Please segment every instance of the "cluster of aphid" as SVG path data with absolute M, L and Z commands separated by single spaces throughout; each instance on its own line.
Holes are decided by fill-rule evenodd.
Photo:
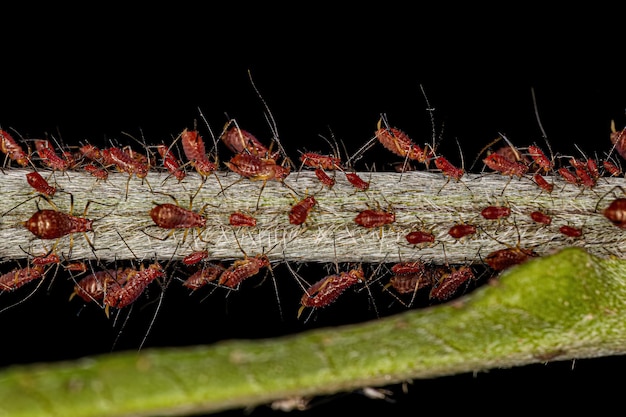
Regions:
M 173 143 L 155 145 L 159 158 L 144 143 L 145 153 L 133 151 L 131 147 L 110 146 L 102 149 L 87 143 L 73 151 L 55 146 L 48 140 L 34 139 L 34 148 L 23 146 L 6 130 L 0 130 L 0 149 L 6 156 L 7 161 L 32 170 L 26 174 L 26 182 L 53 208 L 39 209 L 22 225 L 38 239 L 57 240 L 65 236 L 93 231 L 92 220 L 59 210 L 52 201 L 58 189 L 39 173 L 41 169 L 50 172 L 84 171 L 105 182 L 112 170 L 142 179 L 153 170 L 166 171 L 179 182 L 184 180 L 190 170 L 194 170 L 204 181 L 221 168 L 217 157 L 210 158 L 200 131 L 184 128 Z M 98 302 L 108 313 L 111 308 L 121 309 L 135 302 L 151 282 L 168 276 L 165 267 L 156 261 L 147 266 L 94 269 L 77 259 L 67 259 L 55 252 L 56 244 L 48 253 L 30 258 L 27 266 L 17 268 L 0 276 L 0 291 L 13 291 L 29 282 L 43 278 L 51 265 L 62 265 L 65 269 L 76 273 L 74 294 L 87 302 Z M 549 158 L 537 144 L 521 149 L 508 143 L 484 156 L 482 161 L 487 168 L 510 178 L 530 176 L 541 192 L 552 193 L 555 185 L 547 179 L 559 176 L 566 182 L 592 190 L 601 177 L 618 177 L 623 175 L 618 163 L 609 156 L 603 159 L 567 157 L 568 164 L 555 167 L 555 157 Z M 277 139 L 268 147 L 231 119 L 225 126 L 219 139 L 234 155 L 223 165 L 245 180 L 283 183 L 295 167 Z M 400 297 L 428 288 L 430 300 L 443 301 L 450 299 L 465 285 L 476 280 L 476 271 L 469 265 L 432 265 L 422 261 L 397 262 L 390 267 L 391 277 L 383 288 L 394 291 Z M 190 253 L 180 261 L 186 267 L 201 266 L 181 283 L 193 292 L 209 284 L 236 290 L 242 282 L 272 265 L 267 254 L 243 257 L 227 265 L 211 261 L 207 249 Z M 377 142 L 407 162 L 422 164 L 426 170 L 432 170 L 431 164 L 450 181 L 462 181 L 467 172 L 438 153 L 434 145 L 419 146 L 402 130 L 389 126 L 381 117 L 372 139 L 362 150 Z M 303 289 L 300 314 L 305 307 L 319 308 L 331 305 L 347 288 L 366 283 L 367 279 L 361 265 L 330 274 Z M 333 188 L 337 179 L 328 172 L 340 172 L 356 191 L 367 191 L 370 184 L 336 154 L 301 152 L 300 165 L 313 170 L 322 187 Z M 201 229 L 207 225 L 203 214 L 181 206 L 176 202 L 157 204 L 148 213 L 155 226 L 171 231 Z M 482 259 L 492 272 L 499 272 L 537 256 L 535 251 L 517 246 L 491 252 Z M 379 228 L 397 221 L 392 211 L 370 208 L 360 211 L 354 218 L 355 224 L 365 228 Z M 291 225 L 303 225 L 318 201 L 310 194 L 291 206 L 288 218 Z M 626 228 L 626 198 L 617 198 L 602 212 L 609 221 L 620 228 Z M 420 229 L 406 234 L 405 239 L 411 245 L 434 244 L 435 234 Z M 509 206 L 488 206 L 481 211 L 481 217 L 490 220 L 505 219 L 512 214 Z M 462 239 L 478 232 L 478 226 L 461 222 L 450 227 L 448 234 L 455 239 Z M 251 214 L 237 211 L 230 215 L 230 224 L 235 227 L 255 227 L 257 220 Z M 613 129 L 610 138 L 617 153 L 626 159 L 626 132 Z M 559 230 L 564 236 L 579 237 L 583 229 L 563 224 Z M 540 210 L 529 214 L 536 223 L 550 225 L 551 218 Z M 179 140 L 185 158 L 179 158 L 174 151 Z

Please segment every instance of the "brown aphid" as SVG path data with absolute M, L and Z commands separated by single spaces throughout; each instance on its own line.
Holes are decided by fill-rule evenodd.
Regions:
M 301 306 L 298 312 L 298 317 L 300 316 L 305 307 L 319 308 L 327 306 L 334 302 L 345 290 L 359 282 L 364 281 L 364 273 L 361 267 L 345 272 L 341 272 L 337 274 L 329 275 L 321 279 L 309 287 L 301 297 Z
M 435 299 L 441 301 L 451 298 L 458 290 L 462 285 L 475 278 L 473 270 L 468 266 L 461 266 L 460 268 L 454 269 L 450 272 L 442 275 L 435 286 L 431 290 L 429 296 L 431 299 Z
M 488 254 L 484 260 L 494 271 L 502 271 L 514 265 L 520 264 L 531 258 L 539 256 L 538 254 L 532 250 L 518 247 L 507 248 L 494 251 Z
M 449 229 L 448 234 L 456 239 L 460 239 L 467 236 L 475 234 L 477 230 L 476 226 L 469 224 L 456 224 Z
M 413 231 L 404 236 L 408 243 L 415 245 L 425 243 L 433 243 L 435 240 L 435 236 L 431 232 L 423 231 Z
M 218 279 L 220 275 L 224 272 L 225 268 L 220 264 L 207 264 L 187 278 L 182 285 L 187 288 L 192 290 L 196 290 Z
M 538 211 L 534 211 L 530 213 L 530 215 L 531 219 L 536 222 L 539 223 L 547 225 L 551 225 L 552 218 L 548 215 L 542 212 Z
M 289 220 L 290 224 L 299 225 L 305 223 L 310 211 L 317 203 L 316 199 L 312 196 L 308 196 L 298 202 L 291 207 L 289 214 Z
M 355 223 L 363 227 L 370 228 L 381 227 L 388 224 L 395 222 L 395 213 L 382 210 L 367 209 L 358 213 L 355 219 Z
M 123 285 L 107 288 L 106 294 L 103 301 L 105 306 L 105 312 L 108 317 L 108 312 L 110 307 L 121 309 L 131 304 L 138 299 L 148 285 L 157 278 L 164 276 L 165 273 L 160 264 L 156 263 L 149 265 L 146 269 L 142 264 L 139 271 L 129 276 Z
M 582 236 L 583 233 L 581 228 L 577 228 L 572 226 L 566 225 L 560 226 L 559 230 L 559 232 L 569 237 L 574 237 L 576 238 Z
M 26 228 L 37 237 L 41 239 L 56 239 L 73 233 L 93 231 L 93 220 L 88 219 L 75 216 L 51 209 L 42 209 L 33 214 L 27 221 L 23 223 Z
M 0 275 L 0 291 L 10 291 L 15 290 L 34 280 L 43 278 L 45 274 L 44 266 L 40 265 L 30 265 L 24 268 L 16 268 L 7 273 Z
M 209 254 L 207 250 L 202 250 L 200 251 L 196 251 L 186 256 L 182 259 L 182 263 L 189 266 L 197 263 L 205 259 L 209 256 Z
M 176 204 L 166 203 L 156 205 L 150 210 L 149 214 L 155 224 L 160 227 L 166 229 L 193 228 L 201 228 L 206 226 L 206 218 L 199 214 L 188 209 L 181 207 Z
M 243 281 L 259 273 L 262 268 L 266 267 L 270 267 L 270 261 L 268 257 L 262 253 L 254 257 L 248 257 L 234 261 L 232 265 L 222 272 L 218 280 L 219 285 L 223 285 L 230 288 L 235 288 Z
M 257 222 L 256 218 L 248 214 L 241 212 L 237 211 L 230 214 L 229 223 L 233 226 L 253 227 L 256 226 Z
M 493 220 L 497 220 L 502 218 L 509 217 L 511 213 L 511 208 L 504 206 L 489 206 L 484 208 L 481 212 L 482 217 L 486 219 Z
M 603 215 L 616 226 L 622 229 L 626 229 L 626 198 L 617 198 L 610 203 L 603 211 Z
M 107 289 L 112 289 L 123 284 L 123 281 L 117 279 L 118 275 L 122 276 L 121 272 L 122 268 L 116 269 L 108 269 L 94 272 L 82 278 L 75 284 L 73 293 L 70 296 L 70 300 L 77 295 L 86 302 L 98 301 L 102 299 Z

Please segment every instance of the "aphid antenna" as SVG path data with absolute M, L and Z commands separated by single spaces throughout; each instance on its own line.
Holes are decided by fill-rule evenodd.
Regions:
M 423 84 L 420 83 L 419 87 L 424 99 L 426 106 L 426 110 L 429 114 L 431 124 L 432 142 L 432 147 L 433 153 L 436 148 L 437 136 L 435 124 L 435 120 L 434 116 L 435 108 L 431 104 L 425 91 Z
M 501 135 L 496 138 L 490 142 L 485 145 L 477 154 L 476 158 L 475 159 L 470 167 L 470 170 L 473 170 L 476 163 L 480 160 L 482 155 L 489 149 L 492 147 L 501 140 L 504 138 Z
M 218 155 L 218 139 L 214 133 L 208 120 L 202 111 L 200 107 L 198 107 L 198 112 L 206 127 L 211 137 L 214 146 L 210 149 L 209 153 L 213 155 L 216 163 L 217 164 L 219 160 Z M 224 130 L 225 132 L 226 127 L 225 125 Z
M 603 194 L 602 195 L 598 200 L 595 206 L 594 211 L 594 212 L 598 213 L 598 208 L 601 202 L 605 199 L 607 195 L 612 193 L 617 189 L 621 190 L 622 194 L 626 195 L 626 191 L 622 186 L 618 185 L 616 185 Z
M 542 134 L 542 138 L 543 138 L 545 142 L 552 159 L 554 159 L 554 155 L 545 130 L 542 124 L 539 114 L 537 101 L 535 92 L 534 87 L 531 87 L 531 94 L 532 98 L 535 117 L 537 121 L 538 126 Z
M 264 109 L 264 116 L 269 126 L 273 136 L 273 140 L 277 145 L 280 152 L 284 159 L 291 167 L 295 167 L 295 166 L 287 154 L 279 138 L 277 124 L 273 115 L 266 101 L 261 94 L 253 80 L 252 75 L 250 70 L 248 68 L 248 75 L 252 86 L 255 92 L 263 105 Z

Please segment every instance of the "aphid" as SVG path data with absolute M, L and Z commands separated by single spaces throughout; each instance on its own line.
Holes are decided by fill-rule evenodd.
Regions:
M 319 169 L 326 170 L 332 170 L 341 169 L 341 159 L 338 157 L 311 152 L 305 152 L 300 154 L 300 159 L 303 165 Z
M 415 160 L 422 163 L 426 162 L 428 157 L 426 152 L 418 145 L 413 142 L 405 132 L 399 129 L 391 127 L 382 127 L 383 118 L 381 117 L 378 122 L 375 136 L 384 147 L 398 156 L 405 157 L 411 160 Z
M 626 229 L 626 198 L 617 198 L 610 203 L 609 206 L 604 209 L 603 215 L 616 226 L 622 229 Z
M 96 166 L 94 163 L 88 163 L 83 166 L 83 169 L 90 173 L 91 175 L 100 180 L 106 180 L 108 177 L 108 171 L 105 169 L 101 167 Z
M 87 145 L 82 145 L 79 149 L 79 153 L 85 158 L 91 161 L 96 161 L 101 162 L 102 160 L 102 154 L 99 148 L 95 146 L 90 144 L 85 144 Z
M 0 275 L 0 291 L 11 291 L 17 289 L 34 280 L 43 278 L 45 274 L 45 270 L 43 265 L 30 265 L 24 268 L 16 268 L 11 271 L 4 274 Z
M 63 265 L 64 269 L 68 271 L 79 272 L 86 272 L 88 269 L 87 265 L 83 262 L 82 262 L 76 261 L 78 262 L 73 262 L 67 263 Z
M 611 121 L 611 127 L 610 140 L 619 155 L 626 159 L 626 129 L 621 130 L 616 132 L 614 121 Z
M 229 223 L 233 226 L 255 227 L 257 223 L 257 219 L 250 215 L 242 212 L 237 211 L 232 213 L 231 212 L 229 219 Z
M 497 153 L 492 153 L 482 160 L 490 169 L 497 171 L 504 175 L 521 177 L 528 172 L 528 166 L 520 162 L 513 161 Z
M 336 274 L 329 275 L 321 279 L 307 288 L 301 298 L 301 306 L 298 311 L 298 318 L 306 307 L 319 308 L 327 306 L 336 300 L 345 290 L 359 282 L 364 282 L 364 273 L 361 267 L 344 272 L 340 272 Z
M 134 174 L 137 178 L 145 178 L 148 173 L 148 165 L 139 162 L 122 149 L 117 147 L 111 147 L 101 150 L 104 165 L 113 165 L 121 172 L 125 172 L 129 174 L 129 177 Z
M 477 230 L 476 226 L 469 224 L 456 224 L 449 229 L 448 232 L 449 235 L 456 239 L 460 239 L 467 236 L 475 234 Z
M 582 229 L 567 225 L 561 225 L 559 229 L 560 233 L 561 233 L 569 237 L 578 237 L 582 236 Z
M 36 212 L 26 221 L 22 223 L 27 229 L 37 237 L 41 239 L 57 239 L 75 233 L 93 231 L 93 221 L 84 217 L 90 203 L 90 201 L 86 204 L 83 217 L 79 217 L 72 215 L 73 203 L 73 197 L 71 197 L 70 213 L 68 214 L 59 211 L 49 199 L 48 202 L 56 209 L 40 209 Z
M 435 299 L 441 301 L 446 300 L 453 296 L 458 290 L 460 286 L 475 278 L 473 270 L 468 266 L 461 266 L 460 268 L 454 269 L 448 273 L 444 273 L 430 291 L 429 296 L 431 299 Z
M 534 211 L 530 213 L 530 216 L 533 221 L 547 225 L 550 225 L 552 220 L 551 217 L 544 213 L 539 211 Z
M 308 196 L 298 202 L 292 206 L 289 212 L 289 220 L 290 224 L 296 225 L 300 225 L 305 223 L 310 211 L 317 203 L 316 199 L 312 196 Z
M 246 178 L 253 180 L 260 180 L 264 181 L 273 180 L 282 181 L 288 176 L 291 168 L 278 165 L 274 159 L 270 158 L 263 158 L 247 153 L 240 153 L 233 156 L 229 161 L 224 164 L 231 170 Z
M 138 299 L 148 285 L 157 278 L 164 276 L 164 271 L 162 267 L 159 263 L 154 263 L 145 268 L 142 263 L 140 270 L 133 274 L 130 274 L 123 285 L 108 288 L 103 300 L 105 307 L 105 312 L 107 316 L 111 307 L 120 309 L 129 305 Z
M 128 271 L 123 275 L 121 267 L 120 269 L 108 269 L 94 272 L 80 279 L 74 286 L 74 290 L 70 296 L 70 301 L 77 295 L 86 302 L 98 301 L 102 299 L 107 289 L 113 289 L 122 285 L 124 282 L 121 277 L 128 275 Z M 120 278 L 118 281 L 118 274 Z
M 603 160 L 603 166 L 606 171 L 607 172 L 612 176 L 619 176 L 622 174 L 622 170 L 615 164 L 612 162 L 608 160 Z
M 354 220 L 355 220 L 355 223 L 363 227 L 370 228 L 382 227 L 383 226 L 395 222 L 395 213 L 382 210 L 367 209 L 358 213 Z
M 203 267 L 194 273 L 185 280 L 182 285 L 187 288 L 192 290 L 196 290 L 218 279 L 219 276 L 224 272 L 225 268 L 220 264 L 210 264 L 206 265 L 203 265 Z
M 509 217 L 511 213 L 511 208 L 504 206 L 489 206 L 484 208 L 481 212 L 482 217 L 486 219 L 493 220 L 501 219 L 502 218 Z
M 440 157 L 435 158 L 434 162 L 436 167 L 441 170 L 442 174 L 449 178 L 454 179 L 458 181 L 464 174 L 464 169 L 456 167 L 451 163 L 443 156 L 438 156 Z
M 262 158 L 270 158 L 275 160 L 279 157 L 280 153 L 278 152 L 271 154 L 270 149 L 268 148 L 259 141 L 256 136 L 249 132 L 238 127 L 235 119 L 227 121 L 224 132 L 220 138 L 227 148 L 236 154 L 243 153 L 245 152 Z M 232 124 L 229 128 L 228 126 Z
M 553 169 L 554 165 L 553 161 L 551 161 L 539 147 L 535 145 L 531 145 L 527 147 L 530 155 L 534 162 L 544 174 L 548 173 Z
M 0 129 L 0 150 L 11 160 L 17 162 L 20 166 L 25 167 L 28 165 L 29 161 L 28 155 L 24 152 L 22 148 L 8 132 L 4 130 Z
M 41 193 L 49 197 L 53 197 L 56 192 L 56 187 L 52 186 L 36 171 L 33 171 L 26 174 L 26 178 L 29 185 L 36 190 Z
M 539 256 L 538 254 L 532 250 L 519 247 L 512 247 L 494 251 L 488 254 L 484 260 L 494 271 L 502 271 L 514 265 L 520 264 L 531 258 Z
M 167 146 L 163 144 L 157 145 L 157 150 L 162 159 L 163 166 L 180 182 L 185 178 L 186 172 L 181 167 L 181 165 L 178 160 Z
M 421 261 L 408 261 L 406 262 L 400 262 L 396 263 L 391 267 L 391 271 L 396 275 L 404 275 L 421 274 L 426 271 L 426 264 Z
M 72 163 L 72 159 L 63 158 L 58 155 L 48 140 L 39 139 L 35 141 L 36 151 L 44 164 L 54 170 L 62 171 L 66 171 L 71 167 Z
M 355 172 L 344 172 L 347 180 L 356 188 L 362 190 L 367 190 L 371 183 L 364 180 Z
M 59 264 L 61 261 L 59 257 L 56 253 L 53 252 L 46 255 L 37 256 L 32 259 L 32 264 L 35 265 Z
M 328 188 L 332 188 L 335 184 L 335 179 L 330 177 L 324 170 L 320 168 L 315 168 L 314 172 L 316 176 L 322 184 L 326 185 Z
M 193 265 L 207 258 L 209 254 L 207 250 L 204 250 L 200 251 L 196 251 L 186 256 L 182 259 L 183 264 L 188 265 Z
M 260 254 L 254 257 L 246 257 L 242 259 L 235 260 L 220 276 L 218 281 L 219 285 L 223 285 L 230 288 L 235 288 L 243 281 L 259 273 L 262 268 L 266 267 L 270 267 L 270 261 L 266 254 Z
M 557 171 L 566 182 L 576 185 L 578 185 L 578 177 L 573 173 L 566 167 L 560 167 Z
M 207 156 L 203 139 L 197 130 L 188 130 L 186 127 L 181 134 L 181 140 L 183 148 L 183 152 L 191 164 L 202 177 L 207 177 L 213 173 L 217 169 L 217 165 L 209 160 Z
M 385 288 L 392 287 L 398 294 L 407 294 L 414 293 L 420 289 L 432 286 L 435 282 L 431 279 L 433 274 L 424 270 L 423 272 L 419 272 L 406 274 L 397 274 L 391 277 Z
M 431 232 L 421 231 L 413 231 L 408 233 L 405 237 L 408 243 L 415 245 L 425 243 L 431 243 L 435 241 L 435 236 Z
M 196 228 L 200 229 L 206 227 L 206 218 L 190 209 L 183 208 L 177 204 L 167 203 L 157 204 L 150 210 L 149 214 L 155 224 L 159 227 L 166 229 L 172 229 L 168 237 L 173 233 L 175 229 L 185 229 L 183 240 L 184 241 L 188 233 L 188 230 L 192 228 Z M 200 211 L 200 212 L 204 211 L 204 208 Z
M 549 183 L 544 176 L 539 173 L 535 173 L 533 177 L 535 183 L 542 189 L 549 193 L 553 192 L 554 184 Z

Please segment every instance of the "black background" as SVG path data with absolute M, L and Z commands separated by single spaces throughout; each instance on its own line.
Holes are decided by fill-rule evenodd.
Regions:
M 609 133 L 612 119 L 620 129 L 625 123 L 626 94 L 622 37 L 606 9 L 596 18 L 593 11 L 569 9 L 550 16 L 543 10 L 452 9 L 440 11 L 376 5 L 349 10 L 324 9 L 312 4 L 274 8 L 229 4 L 218 9 L 214 6 L 140 9 L 44 10 L 4 13 L 0 55 L 0 125 L 30 139 L 52 134 L 70 146 L 86 140 L 95 144 L 125 137 L 120 132 L 143 135 L 150 144 L 168 140 L 199 119 L 199 108 L 217 131 L 230 116 L 237 119 L 242 127 L 262 138 L 270 134 L 263 107 L 248 78 L 248 70 L 276 119 L 282 143 L 293 156 L 299 150 L 328 151 L 318 136 L 333 133 L 352 152 L 372 136 L 381 113 L 420 143 L 430 142 L 433 127 L 421 87 L 428 98 L 441 141 L 438 150 L 455 163 L 460 163 L 458 141 L 467 168 L 483 146 L 503 133 L 517 145 L 544 144 L 531 97 L 534 88 L 540 119 L 553 151 L 566 155 L 579 154 L 575 144 L 586 154 L 602 157 L 610 150 Z M 344 394 L 319 401 L 302 415 L 312 416 L 331 411 L 417 413 L 424 406 L 445 411 L 497 410 L 496 400 L 525 407 L 553 406 L 563 409 L 596 402 L 585 395 L 593 388 L 609 389 L 613 376 L 625 370 L 624 359 L 617 357 L 561 362 L 409 383 L 407 395 L 396 385 L 390 401 L 368 399 L 360 393 Z M 3 336 L 0 354 L 1 365 L 67 359 L 140 346 L 154 312 L 154 304 L 133 312 L 126 326 L 106 319 L 100 310 L 82 309 L 78 301 L 67 302 L 67 289 L 52 288 L 39 292 L 0 316 Z M 310 328 L 374 318 L 363 293 L 323 311 L 312 321 L 279 320 L 272 285 L 264 285 L 252 296 L 195 298 L 196 304 L 174 286 L 168 289 L 162 307 L 143 347 L 210 343 L 230 337 L 269 337 Z M 382 167 L 395 159 L 385 152 L 371 151 L 363 160 Z M 271 409 L 261 406 L 255 410 L 233 410 L 223 415 L 267 415 Z M 284 296 L 280 303 L 286 315 L 295 311 L 298 302 Z M 300 272 L 310 277 L 324 272 L 320 266 L 311 265 Z M 393 313 L 385 307 L 391 300 L 378 300 L 379 314 Z M 6 304 L 24 295 L 12 294 L 0 299 Z

